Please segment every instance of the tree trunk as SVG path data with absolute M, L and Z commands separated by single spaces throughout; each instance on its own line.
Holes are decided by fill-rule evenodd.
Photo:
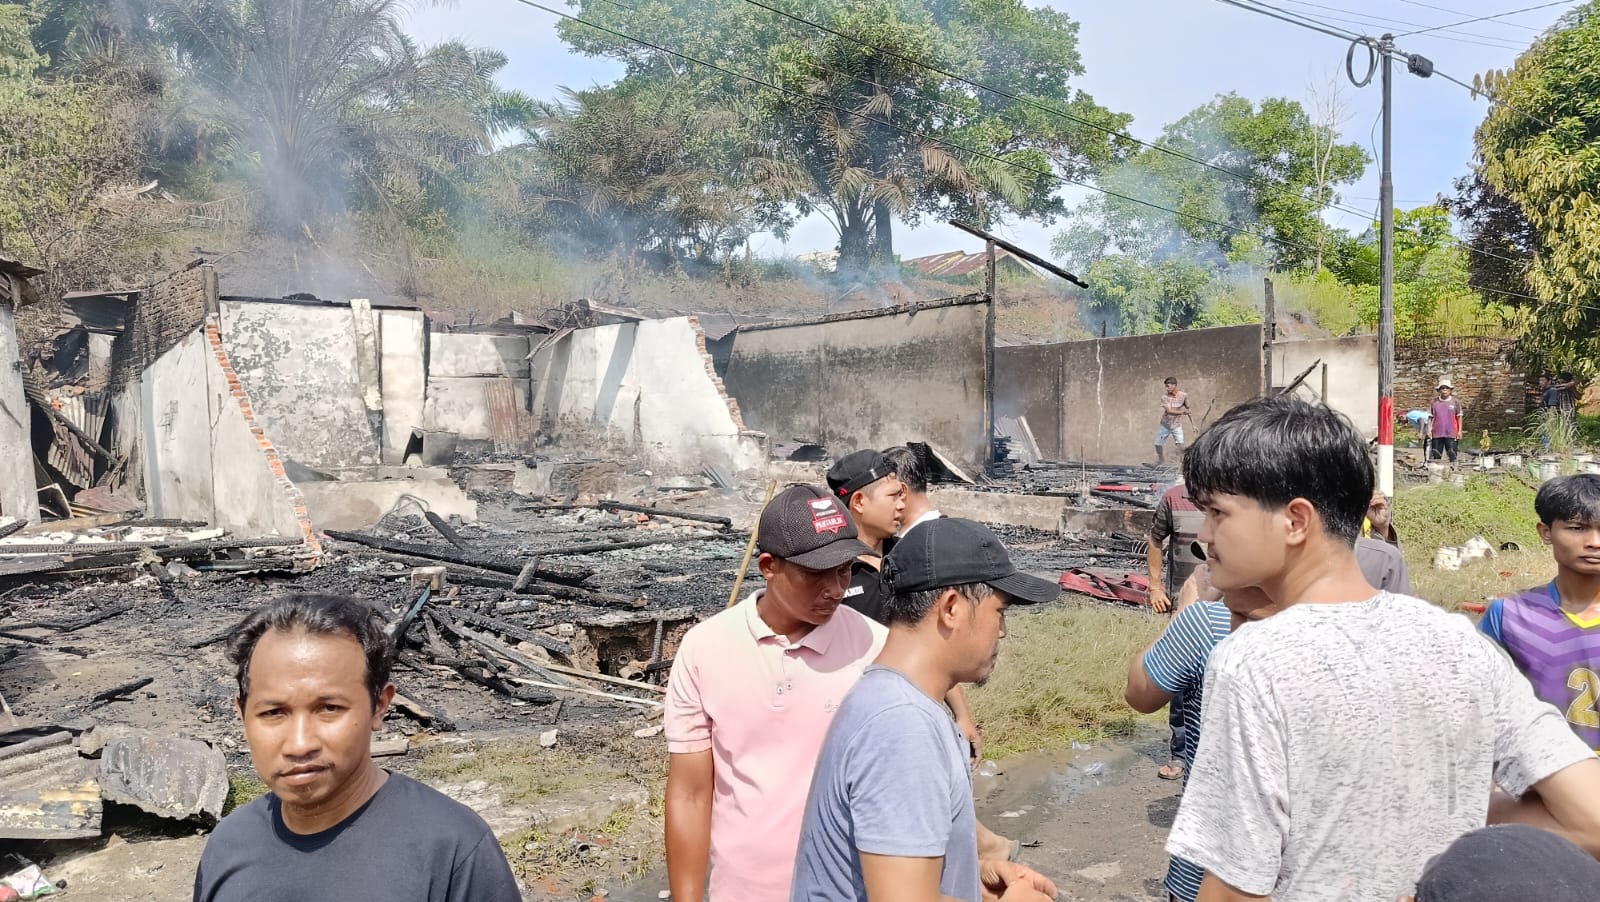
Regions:
M 841 274 L 857 274 L 865 271 L 870 266 L 871 258 L 869 223 L 863 207 L 857 203 L 851 203 L 845 209 L 845 214 L 841 222 L 840 254 L 836 271 Z
M 892 266 L 894 262 L 893 235 L 892 236 L 893 222 L 892 215 L 887 201 L 879 200 L 873 206 L 874 239 L 871 254 L 873 262 L 880 266 Z

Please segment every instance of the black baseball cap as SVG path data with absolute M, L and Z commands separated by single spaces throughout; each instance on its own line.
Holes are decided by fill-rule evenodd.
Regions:
M 1416 902 L 1502 902 L 1509 899 L 1536 899 L 1540 902 L 1593 902 L 1600 879 L 1600 865 L 1590 854 L 1559 835 L 1529 825 L 1509 824 L 1486 827 L 1464 834 L 1427 864 L 1415 890 Z
M 809 570 L 829 570 L 854 560 L 859 556 L 873 554 L 872 550 L 859 540 L 857 527 L 843 504 L 826 490 L 814 485 L 796 484 L 785 489 L 773 498 L 761 514 L 758 530 L 758 548 L 763 552 Z
M 895 544 L 885 559 L 885 578 L 897 594 L 982 583 L 1007 594 L 1014 603 L 1043 603 L 1057 600 L 1063 591 L 1056 583 L 1020 572 L 1013 564 L 1006 549 L 992 530 L 974 521 L 956 518 L 943 518 L 925 522 L 913 528 Z
M 884 455 L 876 450 L 864 449 L 846 455 L 835 462 L 825 476 L 829 487 L 838 497 L 848 500 L 853 494 L 879 480 L 894 474 L 894 470 Z

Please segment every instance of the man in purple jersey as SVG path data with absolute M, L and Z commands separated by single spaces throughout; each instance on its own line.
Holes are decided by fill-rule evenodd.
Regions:
M 1562 711 L 1575 733 L 1593 749 L 1600 750 L 1600 631 L 1600 475 L 1582 474 L 1547 480 L 1537 494 L 1535 503 L 1541 539 L 1551 547 L 1558 573 L 1552 582 L 1491 603 L 1480 624 L 1480 629 L 1505 648 L 1534 687 L 1536 694 Z

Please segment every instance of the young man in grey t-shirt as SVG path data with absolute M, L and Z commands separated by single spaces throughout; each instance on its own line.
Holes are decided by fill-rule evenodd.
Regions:
M 1525 677 L 1465 619 L 1413 598 L 1375 590 L 1363 576 L 1352 547 L 1371 496 L 1374 474 L 1364 440 L 1340 414 L 1294 399 L 1272 398 L 1237 406 L 1199 437 L 1184 459 L 1185 484 L 1206 517 L 1199 539 L 1206 544 L 1210 576 L 1239 625 L 1208 659 L 1199 747 L 1167 850 L 1206 869 L 1199 902 L 1273 898 L 1277 902 L 1389 902 L 1412 891 L 1427 862 L 1462 834 L 1491 822 L 1520 821 L 1560 831 L 1594 854 L 1600 851 L 1600 760 L 1570 733 L 1557 709 L 1536 699 Z M 1512 795 L 1491 797 L 1491 783 Z
M 1007 902 L 1039 902 L 1055 897 L 1055 887 L 1031 870 L 1006 861 L 979 861 L 967 742 L 942 701 L 958 683 L 984 681 L 995 665 L 1007 602 L 1046 602 L 1061 594 L 1056 584 L 1016 571 L 999 539 L 987 528 L 967 520 L 939 518 L 911 529 L 884 559 L 884 574 L 893 594 L 885 607 L 890 633 L 882 653 L 846 696 L 833 720 L 816 767 L 802 825 L 791 898 L 795 902 L 881 902 L 905 899 L 981 902 L 985 889 Z

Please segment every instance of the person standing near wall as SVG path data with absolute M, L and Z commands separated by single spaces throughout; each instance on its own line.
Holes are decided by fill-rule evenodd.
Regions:
M 1190 499 L 1181 481 L 1165 492 L 1156 507 L 1148 540 L 1147 561 L 1152 611 L 1166 613 L 1172 610 L 1172 593 L 1189 578 L 1201 561 L 1193 552 L 1204 516 Z M 1162 780 L 1178 780 L 1184 777 L 1188 757 L 1184 697 L 1180 693 L 1169 707 L 1169 725 L 1171 732 L 1168 762 L 1157 771 Z
M 1428 460 L 1436 460 L 1447 457 L 1452 464 L 1457 461 L 1459 439 L 1463 429 L 1463 409 L 1459 399 L 1453 396 L 1453 386 L 1449 379 L 1442 379 L 1437 387 L 1438 394 L 1430 406 L 1432 437 L 1428 454 Z
M 1188 405 L 1188 393 L 1180 390 L 1177 377 L 1169 376 L 1164 381 L 1165 391 L 1161 398 L 1162 412 L 1155 440 L 1156 466 L 1162 466 L 1164 462 L 1164 447 L 1168 437 L 1173 440 L 1177 452 L 1181 454 L 1184 442 L 1183 422 L 1185 417 L 1191 417 Z

